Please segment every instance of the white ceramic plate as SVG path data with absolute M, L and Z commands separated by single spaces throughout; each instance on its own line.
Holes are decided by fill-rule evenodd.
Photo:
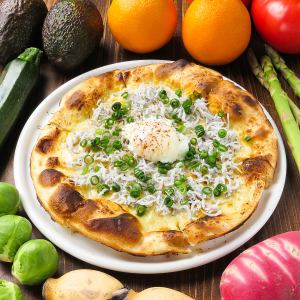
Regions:
M 136 257 L 125 253 L 121 253 L 88 239 L 81 235 L 74 233 L 54 222 L 38 202 L 30 175 L 29 165 L 31 152 L 40 132 L 40 128 L 45 125 L 53 112 L 57 111 L 60 99 L 68 90 L 89 77 L 117 69 L 126 69 L 141 65 L 160 63 L 170 61 L 150 60 L 130 61 L 101 67 L 81 75 L 66 83 L 49 95 L 35 110 L 27 122 L 20 136 L 16 149 L 14 161 L 14 176 L 16 185 L 20 193 L 24 209 L 35 226 L 51 241 L 57 246 L 66 252 L 79 259 L 99 267 L 123 272 L 148 274 L 174 272 L 192 268 L 209 263 L 233 251 L 246 242 L 260 230 L 271 216 L 279 201 L 283 190 L 286 174 L 286 156 L 284 146 L 276 125 L 270 115 L 265 111 L 267 116 L 275 130 L 279 143 L 279 154 L 277 170 L 271 187 L 264 191 L 262 198 L 257 209 L 247 222 L 238 229 L 219 238 L 204 243 L 200 245 L 202 252 L 194 255 L 167 255 L 155 257 Z

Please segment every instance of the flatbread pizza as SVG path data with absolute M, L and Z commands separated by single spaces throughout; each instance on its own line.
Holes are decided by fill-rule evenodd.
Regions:
M 271 184 L 277 160 L 277 141 L 274 130 L 265 115 L 259 103 L 254 97 L 214 71 L 184 60 L 171 63 L 142 66 L 124 71 L 118 70 L 90 78 L 72 89 L 62 98 L 59 109 L 43 129 L 31 155 L 31 175 L 39 201 L 45 209 L 56 222 L 91 239 L 120 251 L 142 256 L 158 255 L 169 253 L 189 253 L 201 242 L 216 238 L 237 228 L 247 220 L 255 210 L 265 189 Z

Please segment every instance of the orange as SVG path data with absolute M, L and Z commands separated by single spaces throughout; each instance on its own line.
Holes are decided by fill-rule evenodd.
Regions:
M 212 65 L 220 65 L 229 63 L 238 57 L 246 49 L 250 39 L 251 33 L 251 21 L 248 11 L 241 0 L 194 0 L 188 8 L 184 18 L 182 32 L 184 45 L 189 53 L 197 60 L 205 64 Z
M 172 37 L 176 29 L 177 21 L 177 16 L 176 7 L 173 0 L 113 0 L 108 11 L 108 24 L 113 35 L 120 45 L 128 50 L 139 53 L 144 53 L 151 52 L 160 48 L 166 44 Z

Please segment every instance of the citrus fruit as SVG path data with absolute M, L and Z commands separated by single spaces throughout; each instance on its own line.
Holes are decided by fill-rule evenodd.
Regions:
M 172 37 L 176 29 L 177 21 L 177 16 L 176 7 L 173 0 L 113 0 L 108 11 L 108 24 L 113 35 L 120 45 L 128 50 L 139 53 L 144 53 L 151 52 L 160 48 L 166 44 Z
M 249 14 L 246 8 L 240 0 L 194 0 L 188 8 L 183 21 L 182 35 L 184 44 L 187 50 L 196 60 L 209 65 L 217 65 L 226 64 L 237 58 L 246 48 L 249 42 L 251 34 L 251 22 Z

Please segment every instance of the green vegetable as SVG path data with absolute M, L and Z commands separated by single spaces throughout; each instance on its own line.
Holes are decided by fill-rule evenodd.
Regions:
M 105 122 L 105 123 L 104 127 L 108 129 L 111 129 L 113 127 L 114 123 L 115 122 L 113 118 L 108 118 Z
M 132 116 L 128 116 L 126 120 L 128 122 L 126 123 L 130 123 L 134 122 L 134 118 Z
M 121 189 L 120 185 L 117 183 L 116 182 L 112 183 L 112 184 L 111 188 L 112 186 L 112 191 L 117 192 L 119 192 Z
M 121 95 L 122 98 L 127 99 L 129 95 L 129 93 L 127 92 L 123 92 Z
M 29 240 L 31 236 L 32 231 L 32 227 L 30 222 L 25 218 L 19 216 L 11 215 L 8 215 L 0 217 L 0 261 L 12 262 L 16 253 L 20 246 Z
M 196 138 L 192 138 L 190 141 L 191 146 L 192 145 L 196 145 L 197 143 L 197 139 Z
M 0 183 L 0 217 L 4 215 L 12 215 L 16 213 L 19 207 L 20 203 L 20 199 L 19 194 L 16 188 L 12 185 L 7 183 L 1 182 Z
M 182 90 L 178 89 L 180 90 L 176 90 L 175 93 L 178 97 L 182 97 Z
M 264 87 L 271 93 L 271 91 L 268 83 L 266 79 L 265 80 L 264 72 L 255 55 L 251 48 L 250 50 L 249 48 L 247 55 L 248 53 L 248 61 L 250 65 L 251 69 L 253 73 Z M 281 85 L 280 88 L 281 93 L 287 100 L 298 125 L 299 127 L 300 125 L 300 110 L 297 106 L 288 96 L 281 88 Z M 276 77 L 276 73 L 274 69 L 274 74 Z
M 167 187 L 169 188 L 164 189 L 164 193 L 169 196 L 175 195 L 174 194 L 175 192 L 173 188 L 171 187 Z
M 165 196 L 164 203 L 168 208 L 171 208 L 173 206 L 174 202 L 172 198 L 168 196 L 166 198 Z
M 97 8 L 91 1 L 71 0 L 64 0 L 62 1 L 56 1 L 48 13 L 44 22 L 42 33 L 44 50 L 50 62 L 65 70 L 71 70 L 82 64 L 85 59 L 91 54 L 97 45 L 98 45 L 103 33 L 103 21 Z
M 264 72 L 264 77 L 269 87 L 270 93 L 274 102 L 276 109 L 278 113 L 284 130 L 287 137 L 288 143 L 292 152 L 299 170 L 300 172 L 300 131 L 298 126 L 291 111 L 289 104 L 288 97 L 284 91 L 282 90 L 281 85 L 277 77 L 270 58 L 265 55 L 262 59 L 262 65 Z
M 38 240 L 31 240 L 22 245 L 19 249 L 14 259 L 12 269 L 12 273 L 15 278 L 22 284 L 29 285 L 34 285 L 39 284 L 49 277 L 53 275 L 57 271 L 58 267 L 59 259 L 57 252 L 55 248 L 50 242 L 45 240 L 40 239 Z
M 149 180 L 150 178 L 151 180 L 151 177 L 146 175 L 141 169 L 137 168 L 134 169 L 134 174 L 136 178 L 143 182 L 145 182 Z
M 98 176 L 95 175 L 91 177 L 90 180 L 91 184 L 93 185 L 97 185 L 98 184 L 100 180 Z
M 28 48 L 17 58 L 13 60 L 5 67 L 3 72 L 0 77 L 0 147 L 1 147 L 9 131 L 15 122 L 23 107 L 39 76 L 39 69 L 42 53 L 43 52 L 36 48 Z
M 252 137 L 247 135 L 244 137 L 244 139 L 247 143 L 248 142 L 252 140 Z
M 291 87 L 296 95 L 300 98 L 300 80 L 292 70 L 288 68 L 288 67 L 282 57 L 274 49 L 267 45 L 265 45 L 265 48 L 267 53 L 270 57 L 276 69 L 280 71 Z
M 128 187 L 130 194 L 131 197 L 136 198 L 140 197 L 142 192 L 142 188 L 140 184 L 137 182 L 133 182 L 128 185 Z
M 85 139 L 83 139 L 82 141 L 81 139 L 80 146 L 82 147 L 86 147 L 88 143 L 89 142 Z
M 183 108 L 186 114 L 191 114 L 192 112 L 192 107 L 193 101 L 189 98 L 183 102 L 182 105 Z
M 161 174 L 167 174 L 169 170 L 171 170 L 173 167 L 171 163 L 166 163 L 158 162 L 157 164 L 158 168 L 158 172 Z
M 159 98 L 162 100 L 164 100 L 168 98 L 167 93 L 165 90 L 161 90 L 160 92 L 159 90 Z
M 135 167 L 137 163 L 134 157 L 131 155 L 126 154 L 126 156 L 125 154 L 122 158 L 124 162 L 125 161 L 129 166 L 130 167 Z
M 197 137 L 199 138 L 203 136 L 205 134 L 205 130 L 203 126 L 201 125 L 197 125 L 195 128 L 195 132 Z
M 15 284 L 14 283 L 3 280 L 0 280 L 0 300 L 22 300 L 24 299 L 21 292 L 20 288 Z
M 208 157 L 208 151 L 204 150 L 201 150 L 200 153 L 200 158 L 204 159 Z
M 180 201 L 180 204 L 183 205 L 187 205 L 189 203 L 189 199 L 187 198 L 185 199 Z
M 180 105 L 180 101 L 178 99 L 174 99 L 170 101 L 172 102 L 170 104 L 173 109 L 178 108 Z
M 153 184 L 148 184 L 147 186 L 147 190 L 150 194 L 154 194 L 156 191 L 155 185 Z
M 120 102 L 115 102 L 112 106 L 112 110 L 115 111 L 116 111 L 120 110 L 122 105 L 121 104 Z
M 218 136 L 221 138 L 222 138 L 226 137 L 227 133 L 228 132 L 224 129 L 220 129 L 218 132 Z
M 92 164 L 94 162 L 94 158 L 90 155 L 86 155 L 84 158 L 84 162 L 88 165 Z
M 220 118 L 224 118 L 225 114 L 225 112 L 224 111 L 220 111 L 219 110 L 218 115 Z
M 202 193 L 206 195 L 211 195 L 212 193 L 212 189 L 209 187 L 205 187 L 202 189 Z
M 102 192 L 104 196 L 105 195 L 110 191 L 110 187 L 106 184 L 102 183 L 100 184 L 98 184 L 97 188 L 97 192 L 100 193 Z
M 182 175 L 179 179 L 175 180 L 174 183 L 175 186 L 181 194 L 185 195 L 187 192 L 189 188 L 186 177 Z
M 121 149 L 122 148 L 122 144 L 121 141 L 117 141 L 119 140 L 115 141 L 112 143 L 112 147 L 117 150 Z
M 138 216 L 142 216 L 146 213 L 147 207 L 144 205 L 137 205 L 136 210 Z
M 200 170 L 202 175 L 204 175 L 208 174 L 208 167 L 206 166 L 201 166 Z
M 221 195 L 221 191 L 219 189 L 215 188 L 213 191 L 213 193 L 215 197 L 219 197 Z

